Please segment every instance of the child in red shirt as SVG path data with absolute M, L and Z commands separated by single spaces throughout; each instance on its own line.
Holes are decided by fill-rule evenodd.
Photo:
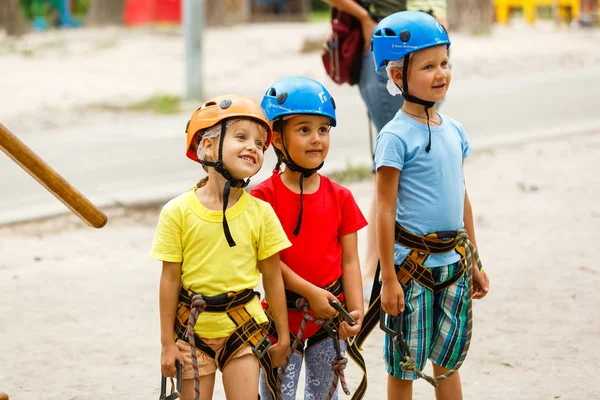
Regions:
M 367 224 L 350 191 L 316 172 L 322 167 L 329 149 L 329 131 L 336 123 L 334 102 L 326 88 L 318 82 L 305 77 L 289 77 L 276 82 L 267 92 L 261 104 L 274 129 L 273 144 L 279 161 L 271 177 L 251 190 L 251 194 L 271 204 L 293 246 L 280 252 L 282 272 L 286 289 L 290 332 L 294 340 L 301 327 L 303 312 L 294 307 L 295 300 L 302 298 L 307 300 L 313 317 L 324 320 L 340 334 L 338 338 L 319 325 L 308 322 L 302 336 L 302 342 L 291 357 L 283 378 L 282 390 L 284 399 L 295 399 L 300 370 L 304 359 L 306 370 L 305 398 L 328 399 L 330 391 L 335 390 L 337 381 L 331 366 L 337 357 L 345 351 L 345 339 L 359 333 L 364 311 L 362 285 L 357 246 L 357 231 Z M 343 303 L 356 322 L 352 326 L 346 321 L 340 322 L 337 312 L 329 303 L 335 300 Z M 265 380 L 261 378 L 261 399 L 270 399 L 270 394 L 266 387 Z M 286 165 L 285 171 L 280 172 L 281 163 Z M 337 389 L 331 398 L 337 399 Z

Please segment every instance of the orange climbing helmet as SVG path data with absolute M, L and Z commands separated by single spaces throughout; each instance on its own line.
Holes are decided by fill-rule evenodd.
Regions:
M 203 103 L 193 114 L 186 127 L 187 139 L 186 156 L 194 161 L 202 163 L 198 158 L 197 153 L 197 149 L 199 141 L 198 135 L 204 130 L 213 126 L 227 119 L 239 117 L 252 119 L 264 125 L 267 131 L 267 135 L 264 150 L 268 149 L 272 136 L 272 131 L 270 123 L 267 119 L 260 105 L 253 100 L 244 96 L 231 94 L 215 97 Z M 223 131 L 220 135 L 224 135 Z

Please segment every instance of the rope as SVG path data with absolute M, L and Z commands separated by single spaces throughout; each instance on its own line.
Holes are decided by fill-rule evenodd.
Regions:
M 191 350 L 194 373 L 194 400 L 199 400 L 200 396 L 200 376 L 196 349 L 194 328 L 200 314 L 204 311 L 206 304 L 202 296 L 198 294 L 194 294 L 191 298 L 190 303 L 190 313 L 188 319 L 188 324 L 186 334 L 188 341 L 191 346 Z
M 463 247 L 465 251 L 466 274 L 468 282 L 467 326 L 467 339 L 461 355 L 454 368 L 442 375 L 431 377 L 416 367 L 416 361 L 411 355 L 404 341 L 404 348 L 406 353 L 401 364 L 402 371 L 412 371 L 419 377 L 429 382 L 432 386 L 437 387 L 439 381 L 446 379 L 456 373 L 463 363 L 466 358 L 470 346 L 473 326 L 472 315 L 473 276 L 472 258 L 475 257 L 478 269 L 481 270 L 483 267 L 477 250 L 468 237 L 466 229 L 458 229 L 455 241 L 456 247 Z M 403 338 L 395 337 L 394 342 L 395 346 L 399 353 L 402 354 L 400 345 Z
M 296 300 L 296 307 L 303 312 L 303 318 L 298 333 L 289 350 L 286 359 L 278 372 L 278 396 L 282 394 L 283 379 L 286 370 L 289 365 L 291 358 L 299 345 L 302 344 L 302 339 L 307 323 L 310 322 L 321 326 L 329 322 L 328 320 L 318 319 L 312 316 L 309 312 L 309 302 L 304 298 L 300 298 Z M 342 387 L 347 396 L 351 394 L 347 387 L 344 373 L 348 360 L 342 356 L 339 350 L 339 339 L 336 334 L 332 339 L 338 342 L 333 344 L 336 346 L 337 357 L 332 361 L 331 368 L 334 373 L 334 379 L 328 395 L 329 400 L 333 398 L 338 382 L 341 382 Z
M 333 360 L 331 367 L 334 372 L 334 379 L 328 395 L 328 399 L 332 399 L 337 387 L 338 382 L 340 382 L 343 390 L 347 396 L 351 394 L 348 388 L 346 383 L 344 371 L 348 362 L 348 358 L 339 356 Z M 334 340 L 338 340 L 336 337 Z

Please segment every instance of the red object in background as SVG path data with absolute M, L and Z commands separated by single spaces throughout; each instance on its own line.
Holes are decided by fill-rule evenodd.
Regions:
M 181 15 L 182 17 L 181 9 L 181 0 L 156 0 L 156 11 L 155 20 L 156 22 L 181 23 Z
M 124 9 L 124 18 L 126 26 L 132 26 L 156 23 L 156 22 L 181 23 L 181 0 L 127 0 Z
M 124 21 L 126 26 L 133 26 L 150 23 L 154 22 L 155 12 L 155 0 L 127 0 L 124 7 Z

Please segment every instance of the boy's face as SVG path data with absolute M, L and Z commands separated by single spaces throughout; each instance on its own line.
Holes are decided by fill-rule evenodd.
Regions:
M 449 87 L 451 79 L 451 74 L 448 61 L 447 49 L 445 45 L 439 45 L 414 52 L 409 61 L 408 78 L 408 90 L 409 94 L 426 101 L 437 102 L 443 100 Z M 391 74 L 395 82 L 402 88 L 402 70 L 399 68 L 392 68 Z
M 285 121 L 284 130 L 286 148 L 290 156 L 295 163 L 300 166 L 307 169 L 317 168 L 325 159 L 328 153 L 329 147 L 329 138 L 330 120 L 326 117 L 314 115 L 296 115 Z M 280 135 L 276 135 L 273 140 L 274 145 L 279 149 L 283 151 Z
M 227 129 L 224 139 L 223 146 L 223 162 L 228 171 L 237 179 L 243 179 L 252 176 L 258 172 L 262 166 L 264 159 L 264 150 L 266 136 L 264 127 L 255 122 L 248 120 L 240 120 Z M 214 138 L 214 146 L 211 146 L 211 158 L 218 161 L 218 138 Z

